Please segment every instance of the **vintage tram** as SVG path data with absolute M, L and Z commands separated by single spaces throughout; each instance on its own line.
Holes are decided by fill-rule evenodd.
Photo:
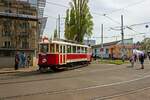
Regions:
M 39 70 L 43 72 L 44 71 L 51 69 L 55 71 L 58 71 L 64 68 L 76 66 L 75 65 L 85 64 L 89 64 L 91 61 L 92 51 L 90 47 L 89 46 L 76 43 L 70 41 L 62 40 L 53 40 L 49 41 L 47 40 L 43 40 L 43 41 L 39 43 L 39 56 L 38 60 Z

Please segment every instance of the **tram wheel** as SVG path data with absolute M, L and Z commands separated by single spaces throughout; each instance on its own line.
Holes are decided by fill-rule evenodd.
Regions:
M 64 71 L 66 68 L 66 67 L 54 66 L 50 68 L 52 69 L 52 70 L 56 72 Z
M 39 71 L 42 73 L 47 72 L 47 68 L 45 67 L 39 67 Z
M 52 66 L 51 69 L 56 72 L 60 71 L 58 66 Z

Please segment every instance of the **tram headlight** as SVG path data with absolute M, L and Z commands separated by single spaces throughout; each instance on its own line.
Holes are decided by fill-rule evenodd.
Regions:
M 44 58 L 43 60 L 42 58 L 42 63 L 46 63 L 47 61 L 48 60 Z

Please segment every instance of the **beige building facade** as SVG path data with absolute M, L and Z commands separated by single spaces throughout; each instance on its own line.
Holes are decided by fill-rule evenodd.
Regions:
M 31 57 L 31 61 L 30 66 L 34 65 L 35 60 L 33 59 L 36 59 L 36 51 L 38 47 L 38 42 L 41 32 L 40 30 L 41 26 L 39 21 L 42 17 L 41 12 L 39 15 L 39 6 L 40 0 L 0 0 L 0 62 L 4 61 L 2 62 L 4 63 L 0 63 L 0 67 L 6 67 L 4 66 L 12 67 L 14 64 L 14 59 L 13 61 L 16 52 L 18 51 L 21 53 L 23 53 L 23 51 L 26 55 L 26 57 L 29 56 Z M 7 64 L 8 59 L 9 60 L 11 61 L 10 64 Z M 45 3 L 44 0 L 43 2 Z M 45 6 L 44 4 L 43 7 Z M 6 61 L 6 65 L 5 63 Z

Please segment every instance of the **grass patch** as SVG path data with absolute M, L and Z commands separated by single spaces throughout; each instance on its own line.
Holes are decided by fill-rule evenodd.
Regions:
M 103 64 L 111 64 L 120 65 L 125 64 L 130 62 L 127 61 L 123 62 L 122 60 L 98 60 L 98 63 Z

